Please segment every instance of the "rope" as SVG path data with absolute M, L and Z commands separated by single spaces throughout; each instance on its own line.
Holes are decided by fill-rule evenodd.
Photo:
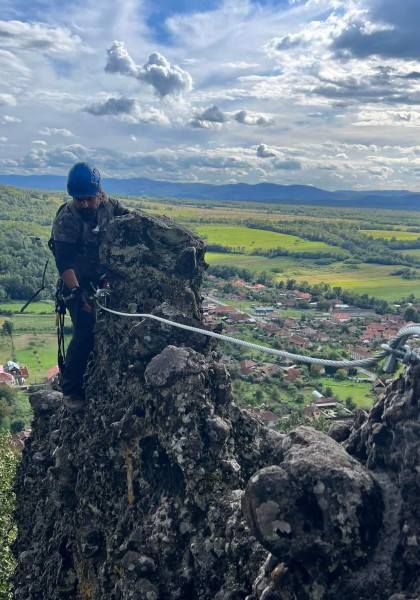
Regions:
M 95 297 L 98 308 L 114 315 L 132 318 L 148 318 L 182 329 L 218 339 L 225 342 L 230 343 L 295 361 L 300 363 L 313 364 L 334 367 L 361 367 L 374 365 L 391 354 L 401 353 L 406 355 L 403 350 L 399 350 L 401 341 L 412 335 L 420 335 L 420 326 L 408 326 L 404 327 L 390 340 L 388 345 L 383 345 L 384 350 L 368 358 L 356 360 L 334 360 L 305 356 L 271 348 L 199 328 L 179 323 L 150 314 L 146 313 L 126 313 L 113 310 L 101 305 L 97 297 L 103 297 L 103 294 Z M 420 356 L 409 351 L 409 357 L 411 361 L 420 361 Z M 397 357 L 404 358 L 402 355 Z

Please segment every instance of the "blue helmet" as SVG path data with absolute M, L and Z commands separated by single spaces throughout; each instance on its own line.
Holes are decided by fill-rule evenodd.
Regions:
M 100 179 L 101 181 L 99 170 L 88 163 L 84 162 L 78 162 L 69 171 L 67 179 L 67 191 L 70 197 L 85 198 L 97 194 L 100 190 Z

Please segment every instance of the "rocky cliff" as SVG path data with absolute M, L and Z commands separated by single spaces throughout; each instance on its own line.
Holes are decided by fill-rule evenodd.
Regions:
M 413 600 L 419 597 L 419 370 L 411 369 L 390 385 L 369 416 L 360 413 L 352 431 L 333 430 L 330 437 L 304 426 L 285 436 L 267 429 L 248 413 L 232 404 L 229 375 L 219 361 L 216 343 L 210 338 L 149 319 L 123 317 L 103 312 L 98 316 L 94 354 L 86 376 L 87 402 L 84 413 L 70 416 L 62 406 L 59 391 L 38 392 L 30 398 L 35 413 L 32 435 L 26 446 L 16 480 L 18 537 L 14 549 L 19 562 L 14 578 L 16 600 L 66 599 L 85 600 L 337 600 Z M 112 288 L 108 308 L 125 313 L 148 313 L 202 328 L 200 285 L 205 266 L 203 242 L 188 231 L 165 218 L 134 214 L 114 220 L 102 247 L 102 261 L 107 265 Z

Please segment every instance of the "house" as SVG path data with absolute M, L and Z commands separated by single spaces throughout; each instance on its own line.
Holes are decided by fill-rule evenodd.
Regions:
M 237 287 L 244 287 L 246 286 L 246 282 L 244 280 L 240 279 L 237 279 L 232 281 L 232 285 L 236 286 Z
M 314 336 L 315 341 L 322 343 L 328 343 L 330 340 L 330 336 L 325 333 L 319 332 Z
M 250 289 L 259 290 L 265 289 L 267 287 L 264 285 L 259 283 L 254 285 L 249 286 Z
M 312 299 L 312 294 L 311 294 L 307 292 L 298 292 L 296 296 L 298 299 L 299 300 L 304 300 L 308 301 Z
M 299 347 L 305 348 L 309 346 L 310 342 L 308 338 L 303 337 L 296 334 L 292 334 L 289 338 L 289 342 Z
M 334 320 L 339 322 L 341 323 L 349 321 L 351 318 L 349 314 L 345 313 L 332 313 L 332 315 L 331 315 Z
M 256 307 L 253 309 L 256 314 L 261 316 L 267 315 L 274 312 L 272 307 L 258 306 L 260 307 Z
M 240 372 L 243 375 L 248 375 L 252 373 L 255 369 L 257 363 L 251 360 L 243 360 L 239 362 Z
M 274 363 L 265 363 L 260 370 L 260 373 L 264 376 L 270 375 L 276 372 L 280 369 L 280 366 Z
M 386 386 L 384 382 L 380 379 L 378 377 L 372 384 L 372 386 L 375 392 L 381 392 Z
M 336 397 L 322 397 L 320 398 L 314 398 L 313 400 L 313 404 L 314 404 L 319 408 L 335 408 L 339 403 Z
M 303 409 L 303 415 L 311 420 L 320 416 L 321 412 L 315 405 L 311 405 L 306 407 Z
M 250 318 L 247 314 L 237 312 L 239 313 L 234 313 L 229 315 L 229 321 L 233 322 L 234 323 L 248 322 Z
M 47 371 L 47 381 L 52 382 L 58 377 L 59 373 L 59 369 L 58 365 L 54 365 L 56 366 L 50 367 Z
M 312 336 L 316 334 L 317 332 L 317 330 L 312 328 L 312 327 L 307 326 L 302 329 L 301 332 L 303 335 Z
M 286 373 L 283 380 L 289 383 L 293 383 L 296 379 L 302 377 L 302 372 L 298 369 L 293 367 L 289 367 L 291 368 L 288 368 Z
M 15 380 L 14 376 L 9 373 L 3 373 L 0 373 L 0 385 L 8 385 L 10 386 L 15 385 Z
M 358 360 L 358 359 L 362 359 L 366 358 L 371 355 L 370 354 L 369 350 L 366 348 L 362 346 L 355 346 L 354 348 L 350 350 L 351 359 L 352 358 Z
M 294 319 L 290 318 L 285 318 L 284 321 L 284 326 L 292 329 L 296 329 L 299 328 L 299 324 Z
M 268 427 L 274 427 L 279 419 L 280 419 L 280 417 L 274 413 L 270 411 L 261 411 L 253 410 L 252 412 Z
M 235 308 L 231 306 L 227 305 L 221 305 L 216 307 L 209 310 L 209 314 L 212 315 L 223 315 L 237 312 Z
M 282 298 L 281 302 L 279 302 L 275 303 L 279 306 L 284 307 L 295 307 L 297 304 L 297 300 L 294 298 Z
M 280 326 L 274 323 L 269 323 L 271 324 L 265 324 L 261 326 L 261 328 L 268 336 L 272 337 L 276 335 L 279 335 L 283 330 Z

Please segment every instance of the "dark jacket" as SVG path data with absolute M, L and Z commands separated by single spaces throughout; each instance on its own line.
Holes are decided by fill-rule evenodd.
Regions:
M 90 282 L 96 284 L 104 273 L 99 261 L 99 246 L 104 236 L 108 224 L 114 217 L 128 214 L 129 210 L 116 199 L 104 196 L 104 199 L 97 209 L 94 220 L 87 223 L 81 218 L 71 199 L 58 211 L 53 224 L 52 231 L 55 261 L 60 274 L 69 269 L 73 269 L 82 287 L 90 288 Z

